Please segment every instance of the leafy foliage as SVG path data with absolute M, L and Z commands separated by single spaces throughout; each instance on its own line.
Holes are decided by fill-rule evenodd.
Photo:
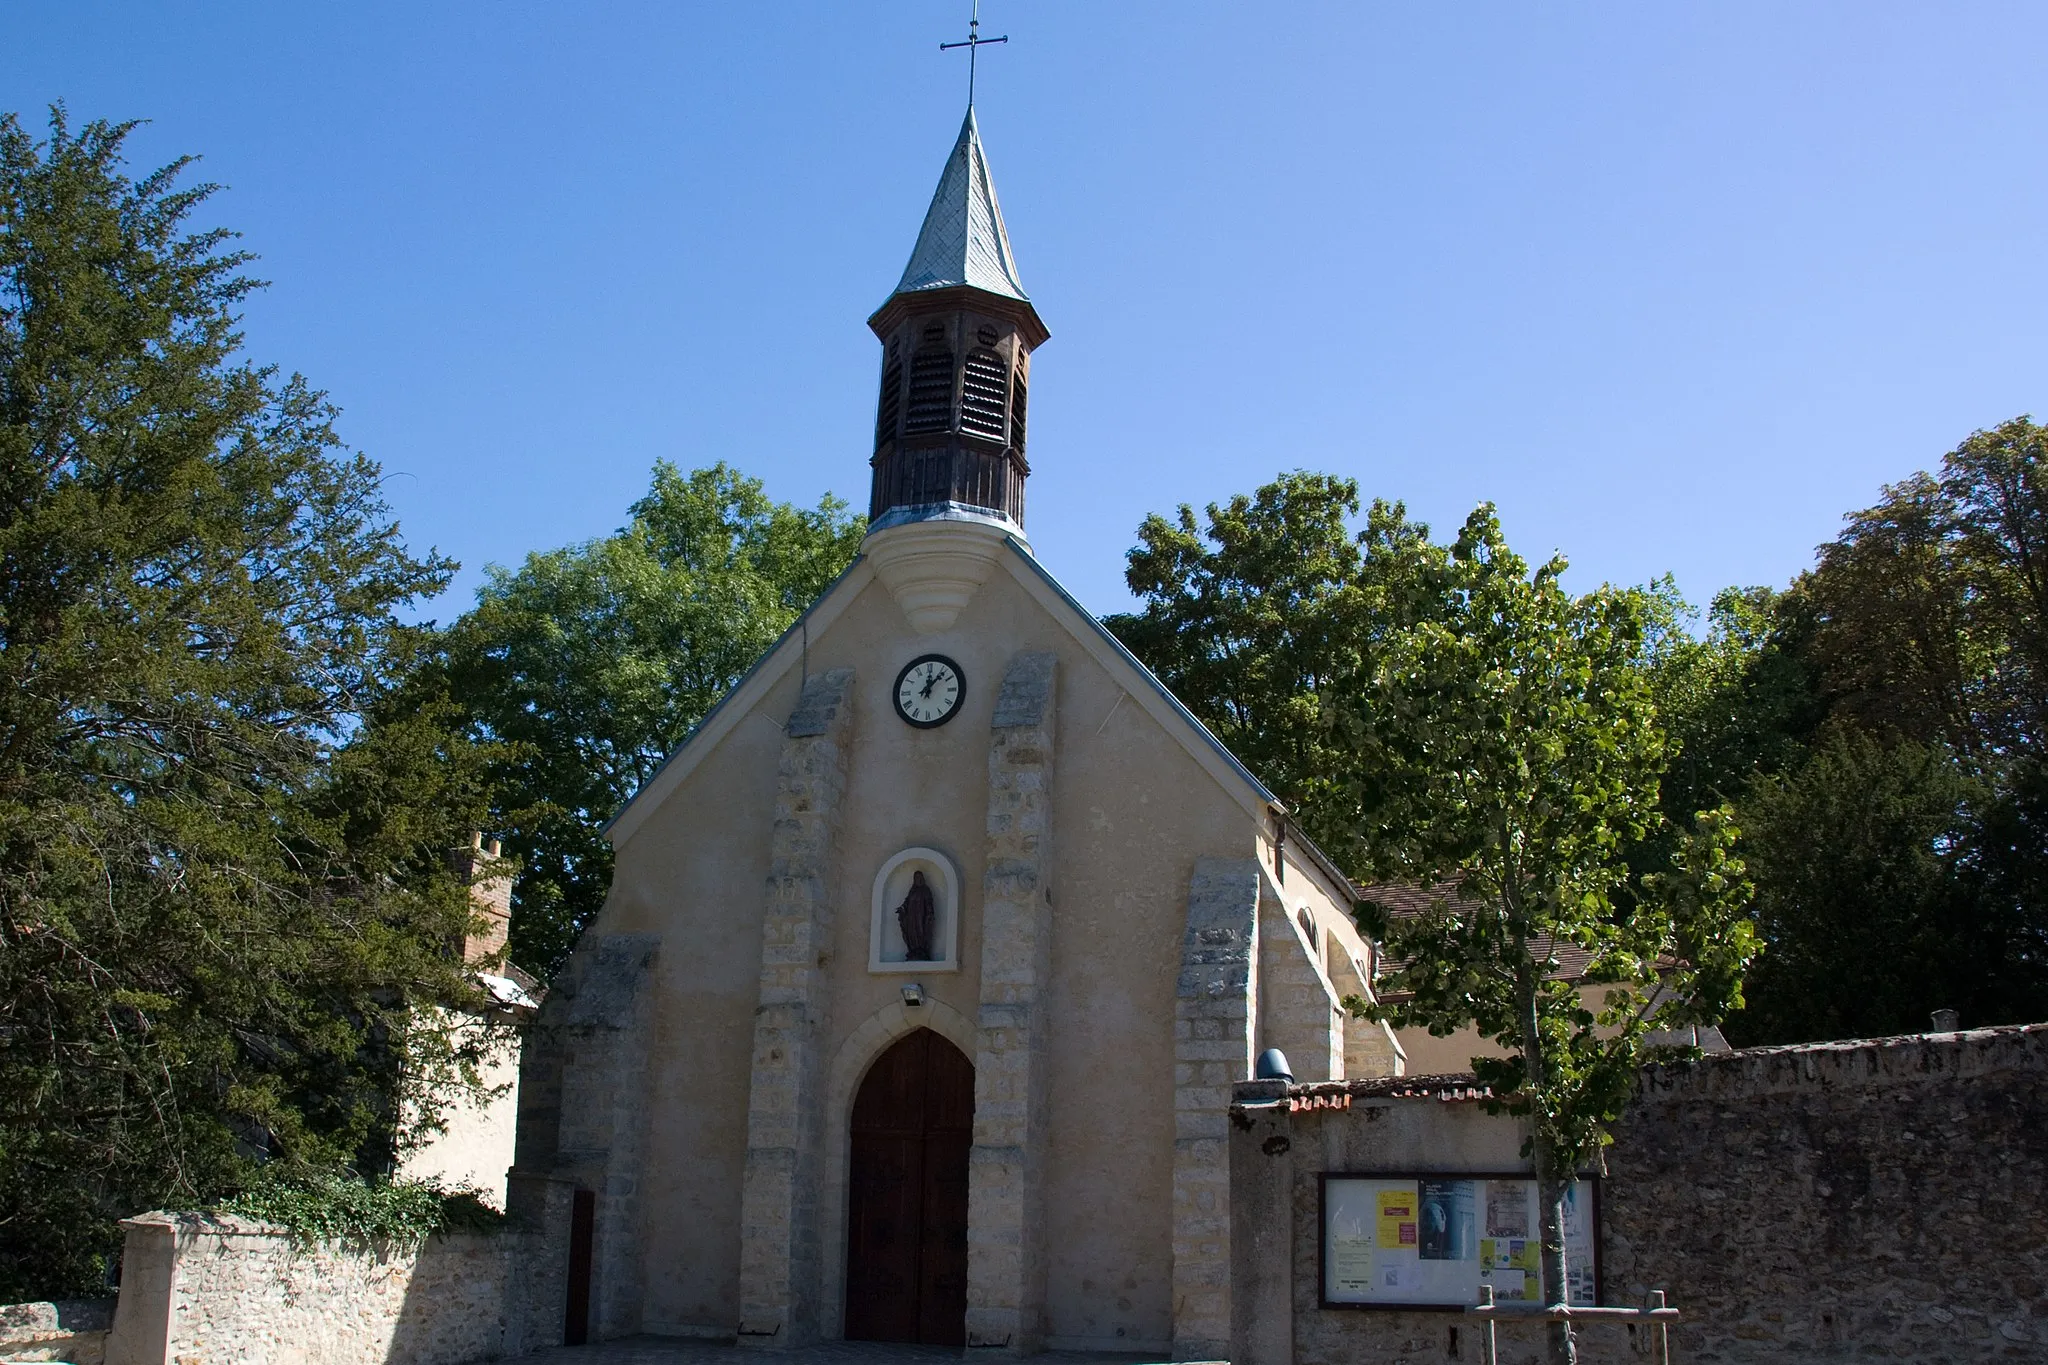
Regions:
M 422 642 L 394 613 L 447 581 L 448 562 L 409 555 L 379 496 L 376 464 L 340 449 L 329 404 L 303 381 L 241 360 L 234 308 L 255 286 L 224 231 L 185 233 L 183 223 L 213 187 L 180 185 L 182 161 L 133 183 L 121 171 L 126 124 L 69 128 L 60 108 L 40 143 L 11 116 L 0 120 L 0 1300 L 90 1290 L 100 1285 L 121 1217 L 157 1204 L 204 1202 L 241 1186 L 260 1158 L 303 1172 L 385 1160 L 400 1136 L 394 1096 L 400 1067 L 460 1069 L 455 1044 L 421 1021 L 416 1002 L 461 1003 L 471 990 L 447 950 L 467 924 L 468 899 L 445 859 L 482 811 L 478 757 L 436 716 L 446 703 L 393 706 L 392 679 L 410 669 Z
M 721 698 L 852 560 L 866 528 L 839 500 L 828 497 L 811 510 L 773 502 L 759 483 L 722 464 L 685 474 L 664 461 L 619 533 L 583 544 L 530 556 L 517 571 L 493 569 L 474 609 L 451 627 L 439 666 L 426 676 L 460 702 L 473 737 L 505 746 L 495 767 L 491 824 L 520 863 L 511 933 L 511 957 L 543 980 L 553 974 L 604 901 L 613 863 L 601 829 Z
M 429 1182 L 364 1180 L 339 1172 L 290 1178 L 263 1178 L 219 1206 L 221 1211 L 275 1224 L 290 1230 L 301 1246 L 330 1245 L 345 1248 L 414 1250 L 431 1236 L 450 1231 L 493 1232 L 505 1224 L 505 1216 L 481 1201 L 473 1191 L 447 1191 Z
M 1410 521 L 1399 503 L 1374 502 L 1360 531 L 1349 529 L 1361 506 L 1355 481 L 1298 470 L 1206 512 L 1206 527 L 1199 530 L 1192 507 L 1182 505 L 1175 519 L 1147 516 L 1129 558 L 1126 581 L 1145 604 L 1140 612 L 1108 617 L 1104 623 L 1287 804 L 1314 840 L 1335 846 L 1346 828 L 1333 820 L 1347 754 L 1333 741 L 1327 715 L 1333 690 L 1365 668 L 1379 640 L 1433 603 L 1403 572 L 1417 545 L 1427 542 L 1428 527 Z
M 1990 842 L 2004 822 L 1998 795 L 1945 748 L 1904 741 L 1887 743 L 1855 730 L 1837 729 L 1795 771 L 1757 783 L 1745 808 L 1754 829 L 1744 848 L 1758 879 L 1757 918 L 1772 948 L 1755 966 L 1751 1007 L 1740 1020 L 1742 1034 L 1771 1038 L 1862 1038 L 1922 1027 L 1934 1008 L 1955 1008 L 1974 1021 L 2035 1018 L 2048 994 L 2039 918 L 1998 877 L 2003 851 Z
M 1756 847 L 1759 925 L 1769 949 L 1755 975 L 1748 1010 L 1730 1021 L 1730 1037 L 1745 1044 L 1921 1030 L 1933 1008 L 1957 1008 L 1971 1025 L 2048 1017 L 2048 806 L 2048 628 L 2043 625 L 2048 516 L 2040 469 L 2048 434 L 2024 417 L 1972 435 L 1944 458 L 1939 475 L 1922 473 L 1887 488 L 1877 506 L 1852 514 L 1839 538 L 1822 547 L 1816 567 L 1776 600 L 1774 616 L 1728 702 L 1758 734 L 1778 728 L 1778 758 L 1725 774 L 1742 791 L 1743 823 Z M 1779 712 L 1749 702 L 1758 692 L 1799 698 Z

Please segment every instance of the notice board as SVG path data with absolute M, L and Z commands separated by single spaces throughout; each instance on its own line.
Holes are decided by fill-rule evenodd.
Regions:
M 1481 1286 L 1492 1286 L 1497 1302 L 1541 1301 L 1538 1183 L 1527 1173 L 1325 1173 L 1321 1179 L 1321 1303 L 1331 1308 L 1460 1309 L 1477 1303 Z M 1565 1202 L 1566 1302 L 1591 1306 L 1599 1301 L 1598 1181 L 1588 1176 L 1569 1185 Z

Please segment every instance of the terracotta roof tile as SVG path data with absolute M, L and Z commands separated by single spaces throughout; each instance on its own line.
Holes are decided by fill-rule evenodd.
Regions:
M 1468 1102 L 1491 1098 L 1492 1092 L 1469 1073 L 1381 1077 L 1289 1087 L 1289 1100 L 1318 1098 L 1323 1091 L 1340 1093 L 1352 1098 L 1432 1098 L 1444 1102 Z

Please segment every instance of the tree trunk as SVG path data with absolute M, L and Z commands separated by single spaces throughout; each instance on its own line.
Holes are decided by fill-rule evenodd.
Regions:
M 1538 1175 L 1541 1237 L 1539 1261 L 1544 1305 L 1553 1306 L 1565 1303 L 1567 1286 L 1563 1204 L 1568 1182 L 1553 1177 L 1552 1155 L 1547 1144 L 1538 1140 L 1535 1153 Z M 1569 1322 L 1557 1321 L 1546 1324 L 1549 1365 L 1577 1365 L 1575 1335 Z
M 1555 1306 L 1566 1302 L 1566 1264 L 1563 1224 L 1563 1202 L 1568 1183 L 1556 1175 L 1560 1168 L 1555 1145 L 1543 1134 L 1539 1117 L 1531 1116 L 1531 1152 L 1539 1189 L 1540 1233 L 1539 1263 L 1544 1305 Z M 1538 974 L 1528 952 L 1524 934 L 1515 934 L 1517 992 L 1525 1067 L 1531 1088 L 1540 1093 L 1549 1082 L 1548 1064 L 1537 1004 Z M 1568 1321 L 1546 1323 L 1549 1365 L 1577 1365 L 1576 1339 Z

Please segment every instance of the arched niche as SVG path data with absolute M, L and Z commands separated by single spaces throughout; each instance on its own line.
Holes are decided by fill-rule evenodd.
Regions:
M 869 971 L 877 973 L 927 973 L 959 969 L 960 879 L 949 857 L 928 847 L 906 848 L 885 861 L 874 879 L 872 898 Z M 933 898 L 934 930 L 930 957 L 911 957 L 898 915 L 920 873 Z

